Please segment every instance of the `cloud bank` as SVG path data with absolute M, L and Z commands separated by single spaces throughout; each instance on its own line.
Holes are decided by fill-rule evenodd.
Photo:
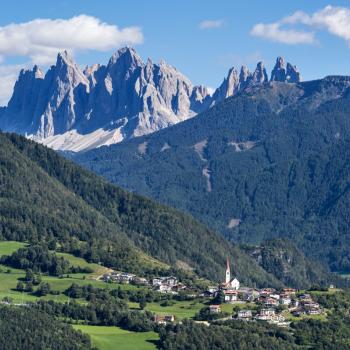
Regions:
M 302 11 L 298 11 L 293 14 L 282 19 L 274 23 L 257 23 L 251 30 L 251 35 L 272 41 L 287 44 L 317 44 L 316 33 L 318 31 L 323 30 L 344 40 L 350 45 L 350 9 L 345 7 L 335 7 L 330 5 L 312 14 L 308 14 Z M 299 26 L 301 25 L 307 28 L 304 30 L 295 29 L 295 26 Z
M 97 18 L 85 15 L 80 15 L 69 19 L 37 19 L 23 23 L 15 23 L 0 27 L 0 58 L 4 59 L 7 56 L 21 56 L 28 57 L 37 64 L 48 64 L 53 63 L 58 51 L 66 49 L 74 53 L 75 52 L 87 50 L 106 51 L 130 44 L 135 45 L 143 42 L 143 35 L 140 27 L 128 27 L 120 29 L 115 25 L 111 25 L 103 22 Z
M 27 67 L 31 64 L 48 65 L 54 63 L 58 52 L 67 49 L 73 54 L 82 51 L 106 51 L 116 49 L 125 45 L 135 45 L 143 42 L 143 34 L 141 28 L 132 26 L 119 29 L 118 26 L 105 23 L 95 17 L 84 15 L 80 15 L 67 19 L 37 19 L 23 23 L 14 23 L 0 27 L 0 106 L 6 105 L 12 93 L 14 84 L 21 68 Z M 13 57 L 24 57 L 27 63 L 22 65 L 16 65 L 6 64 L 6 58 L 10 56 Z

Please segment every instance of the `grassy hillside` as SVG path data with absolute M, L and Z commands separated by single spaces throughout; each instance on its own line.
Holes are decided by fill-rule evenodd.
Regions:
M 289 238 L 311 258 L 318 259 L 334 271 L 350 271 L 350 240 L 348 236 L 350 199 L 349 185 L 350 143 L 349 93 L 350 79 L 346 77 L 329 77 L 322 80 L 298 84 L 269 84 L 229 99 L 193 119 L 154 134 L 117 145 L 102 148 L 76 155 L 75 160 L 127 189 L 150 196 L 162 202 L 186 211 L 236 242 L 256 244 L 272 238 Z M 138 150 L 140 144 L 146 144 L 146 151 L 141 154 Z
M 71 253 L 92 263 L 102 262 L 105 266 L 139 273 L 169 269 L 164 263 L 189 269 L 202 276 L 215 280 L 221 280 L 227 256 L 231 256 L 235 264 L 235 272 L 244 283 L 252 285 L 282 285 L 273 276 L 267 273 L 247 255 L 238 248 L 230 244 L 219 235 L 209 230 L 190 216 L 147 199 L 127 192 L 111 184 L 65 159 L 49 149 L 16 135 L 0 134 L 1 149 L 0 156 L 0 239 L 35 242 L 43 240 L 59 247 L 62 252 Z

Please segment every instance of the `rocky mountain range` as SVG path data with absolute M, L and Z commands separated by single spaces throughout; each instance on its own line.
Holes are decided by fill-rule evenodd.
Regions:
M 15 85 L 13 94 L 7 107 L 0 109 L 0 126 L 2 130 L 23 134 L 54 149 L 74 151 L 80 151 L 120 142 L 124 140 L 148 134 L 188 119 L 216 104 L 224 99 L 250 87 L 269 82 L 267 73 L 262 62 L 258 63 L 254 72 L 250 72 L 244 65 L 239 72 L 232 67 L 220 87 L 211 95 L 206 87 L 193 85 L 190 80 L 173 67 L 162 61 L 155 65 L 149 58 L 145 64 L 134 49 L 127 47 L 119 50 L 112 56 L 107 65 L 94 65 L 83 70 L 77 65 L 66 51 L 58 54 L 56 63 L 45 74 L 36 66 L 31 70 L 22 70 Z M 297 83 L 302 80 L 298 69 L 289 63 L 286 65 L 283 58 L 279 57 L 269 80 L 290 83 Z

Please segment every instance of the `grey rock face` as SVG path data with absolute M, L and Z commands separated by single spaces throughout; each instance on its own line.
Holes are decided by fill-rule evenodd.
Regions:
M 21 72 L 14 89 L 13 95 L 7 107 L 0 111 L 0 128 L 6 131 L 12 131 L 24 134 L 55 149 L 79 151 L 120 142 L 126 139 L 148 134 L 190 118 L 228 97 L 232 96 L 248 87 L 269 82 L 263 63 L 259 62 L 254 72 L 250 73 L 247 67 L 243 66 L 239 73 L 235 68 L 231 68 L 223 82 L 211 97 L 205 86 L 193 86 L 190 80 L 173 67 L 162 61 L 155 65 L 149 58 L 145 64 L 134 49 L 127 47 L 117 51 L 110 59 L 107 65 L 95 65 L 81 69 L 67 52 L 58 53 L 56 64 L 51 67 L 45 75 L 36 66 L 31 70 Z M 283 59 L 278 58 L 272 77 L 276 81 L 295 82 L 300 80 L 300 74 L 296 68 L 288 63 L 285 68 Z
M 293 64 L 287 63 L 287 71 L 286 82 L 293 83 L 297 83 L 302 81 L 301 75 L 299 71 L 296 66 L 291 65 Z
M 253 74 L 251 79 L 249 82 L 250 85 L 254 85 L 261 84 L 268 82 L 268 76 L 265 68 L 263 62 L 259 62 L 257 65 L 256 69 Z
M 9 130 L 25 134 L 54 148 L 74 150 L 80 150 L 121 141 L 126 138 L 144 135 L 177 123 L 193 116 L 208 107 L 210 96 L 207 89 L 202 86 L 194 87 L 188 79 L 173 67 L 163 61 L 154 65 L 150 59 L 145 65 L 133 48 L 123 48 L 113 55 L 106 66 L 94 65 L 83 70 L 74 62 L 67 52 L 59 53 L 56 62 L 45 75 L 36 67 L 31 71 L 21 72 L 8 107 L 1 112 L 0 125 L 4 130 Z
M 256 67 L 255 71 L 252 74 L 245 65 L 241 67 L 239 77 L 235 68 L 231 68 L 228 75 L 218 89 L 214 93 L 212 98 L 211 105 L 214 105 L 220 102 L 224 99 L 245 90 L 247 88 L 267 83 L 269 82 L 268 74 L 264 66 L 263 62 L 259 62 Z M 289 63 L 285 64 L 283 57 L 278 57 L 274 68 L 271 73 L 271 77 L 270 81 L 275 81 L 287 83 L 296 83 L 301 81 L 301 76 L 297 68 Z
M 300 73 L 297 68 L 297 67 L 289 63 L 288 62 L 286 67 L 285 62 L 282 57 L 278 57 L 274 68 L 272 71 L 271 76 L 271 81 L 285 82 L 292 83 L 297 83 L 301 81 L 301 77 Z

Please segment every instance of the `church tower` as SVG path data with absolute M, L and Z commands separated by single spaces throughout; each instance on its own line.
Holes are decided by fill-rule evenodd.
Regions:
M 229 258 L 227 257 L 226 273 L 225 278 L 225 282 L 226 284 L 230 282 L 231 279 L 230 268 Z

